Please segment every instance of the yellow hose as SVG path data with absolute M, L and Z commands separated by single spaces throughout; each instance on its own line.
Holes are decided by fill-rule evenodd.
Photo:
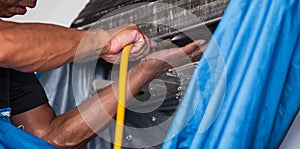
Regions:
M 123 132 L 124 126 L 125 111 L 126 97 L 126 89 L 127 79 L 128 63 L 128 59 L 130 51 L 133 45 L 134 44 L 130 44 L 130 45 L 125 46 L 122 52 L 122 54 L 120 62 L 119 82 L 118 93 L 118 100 L 116 118 L 115 136 L 114 141 L 114 149 L 121 149 L 122 145 Z

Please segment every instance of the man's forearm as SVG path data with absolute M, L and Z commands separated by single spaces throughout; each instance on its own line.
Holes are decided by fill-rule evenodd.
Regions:
M 70 62 L 74 59 L 75 54 L 77 53 L 80 58 L 85 56 L 99 53 L 99 44 L 105 44 L 106 41 L 102 41 L 100 37 L 106 34 L 106 33 L 103 29 L 101 34 L 101 30 L 93 31 L 89 31 L 87 39 L 85 40 L 85 44 L 79 45 L 83 37 L 87 31 L 82 31 L 76 30 L 54 25 L 47 24 L 31 23 L 17 23 L 2 21 L 0 21 L 0 42 L 1 40 L 0 49 L 0 67 L 4 67 L 16 69 L 22 71 L 44 71 L 49 70 Z M 95 42 L 96 39 L 98 43 Z
M 12 122 L 16 125 L 24 125 L 25 130 L 41 138 L 58 147 L 71 147 L 79 146 L 94 136 L 96 132 L 102 129 L 112 118 L 116 114 L 117 96 L 118 93 L 117 88 L 118 84 L 117 82 L 112 85 L 104 89 L 100 92 L 77 107 L 59 116 L 55 116 L 53 109 L 47 104 L 45 104 L 25 112 L 12 117 Z M 127 99 L 130 100 L 131 95 L 135 95 L 144 85 L 171 67 L 173 61 L 179 59 L 186 54 L 187 57 L 200 54 L 196 43 L 192 43 L 180 49 L 165 50 L 149 55 L 149 58 L 142 61 L 131 69 L 128 77 L 127 92 Z M 178 60 L 176 63 L 180 63 Z
M 116 112 L 118 89 L 118 84 L 117 82 L 112 85 L 106 88 L 93 97 L 81 104 L 76 108 L 56 118 L 52 121 L 53 127 L 48 130 L 53 130 L 55 127 L 55 131 L 50 131 L 50 136 L 48 132 L 46 139 L 44 136 L 44 139 L 51 143 L 55 144 L 55 142 L 50 142 L 57 139 L 47 137 L 52 136 L 56 137 L 59 136 L 64 139 L 61 144 L 67 144 L 63 141 L 66 141 L 74 145 L 79 145 L 92 137 L 96 133 L 100 130 L 112 119 Z M 182 54 L 190 55 L 195 54 L 194 50 L 198 48 L 197 44 L 193 43 L 185 47 L 180 50 L 178 49 L 166 50 L 161 54 L 167 53 L 171 55 L 162 55 L 160 59 L 156 59 L 155 57 L 151 57 L 151 55 L 149 59 L 144 59 L 130 70 L 127 83 L 127 102 L 130 103 L 131 96 L 135 95 L 144 85 L 161 74 L 166 71 L 172 66 L 168 63 L 169 59 L 178 59 L 183 56 Z M 72 132 L 70 133 L 60 133 L 62 132 Z
M 116 112 L 117 98 L 118 91 L 117 90 L 118 83 L 115 84 L 106 88 L 93 97 L 81 104 L 76 108 L 68 112 L 53 119 L 50 126 L 49 131 L 46 136 L 42 136 L 42 138 L 55 145 L 59 147 L 73 147 L 81 144 L 88 140 L 92 137 L 108 123 L 112 119 Z M 129 100 L 131 94 L 136 94 L 141 88 L 143 86 L 154 77 L 154 73 L 145 73 L 140 71 L 142 65 L 140 64 L 134 68 L 129 75 L 129 82 L 127 90 L 127 95 Z

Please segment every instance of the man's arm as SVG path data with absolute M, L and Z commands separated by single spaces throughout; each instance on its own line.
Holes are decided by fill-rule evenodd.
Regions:
M 94 136 L 97 131 L 101 130 L 112 118 L 115 115 L 117 102 L 117 83 L 114 84 L 106 88 L 93 97 L 89 99 L 75 108 L 59 116 L 55 116 L 53 109 L 47 104 L 42 105 L 29 111 L 13 116 L 11 121 L 16 125 L 24 125 L 25 130 L 39 137 L 60 148 L 71 148 L 80 146 Z M 127 99 L 130 100 L 130 95 L 135 95 L 146 83 L 160 75 L 172 66 L 176 66 L 179 62 L 178 60 L 184 57 L 196 57 L 202 54 L 203 51 L 194 43 L 192 43 L 183 48 L 166 50 L 156 53 L 150 55 L 148 59 L 143 60 L 130 70 L 127 88 Z M 159 56 L 159 58 L 155 57 Z
M 148 54 L 149 48 L 149 41 L 144 40 L 145 37 L 140 33 L 136 25 L 128 25 L 116 29 L 108 30 L 99 29 L 86 31 L 82 31 L 49 24 L 33 23 L 17 23 L 0 20 L 0 67 L 5 67 L 27 72 L 38 71 L 46 71 L 60 66 L 73 61 L 76 53 L 76 58 L 81 58 L 92 55 L 99 55 L 106 60 L 112 63 L 116 60 L 124 46 L 131 43 L 140 42 L 140 45 L 133 50 L 131 54 L 134 58 L 140 58 L 140 56 Z

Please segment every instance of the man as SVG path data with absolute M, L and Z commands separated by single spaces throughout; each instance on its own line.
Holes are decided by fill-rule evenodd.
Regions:
M 12 115 L 11 120 L 14 125 L 21 126 L 26 131 L 45 140 L 54 146 L 63 148 L 68 147 L 77 147 L 85 143 L 95 135 L 95 130 L 98 131 L 106 125 L 112 118 L 115 114 L 116 110 L 117 99 L 113 88 L 118 84 L 114 84 L 106 88 L 77 107 L 57 117 L 48 102 L 45 94 L 34 74 L 24 72 L 46 71 L 70 62 L 75 58 L 81 58 L 93 55 L 98 55 L 108 62 L 115 63 L 120 54 L 123 47 L 128 44 L 135 43 L 130 55 L 130 59 L 140 59 L 149 53 L 150 45 L 156 45 L 146 38 L 147 37 L 140 33 L 136 25 L 128 25 L 120 28 L 109 30 L 104 30 L 100 29 L 89 31 L 81 31 L 62 27 L 54 25 L 34 23 L 16 23 L 4 21 L 0 21 L 0 68 L 0 82 L 1 86 L 0 95 L 0 108 L 12 107 Z M 165 71 L 170 68 L 170 65 L 176 65 L 182 56 L 182 51 L 189 56 L 198 56 L 203 52 L 199 50 L 197 43 L 192 43 L 181 49 L 171 49 L 162 51 L 159 53 L 154 53 L 131 69 L 128 79 L 129 81 L 127 88 L 128 97 L 137 93 L 142 86 Z M 10 17 L 16 15 L 22 15 L 26 13 L 27 7 L 31 8 L 35 7 L 36 0 L 0 0 L 0 17 Z M 83 38 L 85 36 L 83 45 L 79 44 Z M 169 63 L 164 62 L 173 59 L 175 60 Z

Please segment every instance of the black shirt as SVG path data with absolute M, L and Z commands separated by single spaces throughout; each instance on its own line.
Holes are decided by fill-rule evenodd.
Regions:
M 9 107 L 12 108 L 12 115 L 19 114 L 34 108 L 38 106 L 48 102 L 48 100 L 44 91 L 34 73 L 25 73 L 10 69 L 4 68 L 0 68 L 0 108 L 5 108 Z

